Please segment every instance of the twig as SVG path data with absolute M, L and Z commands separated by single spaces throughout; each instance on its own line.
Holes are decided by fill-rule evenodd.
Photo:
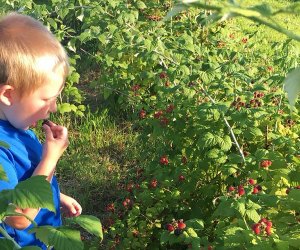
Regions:
M 232 128 L 227 120 L 224 116 L 223 114 L 223 119 L 230 132 L 230 134 L 239 152 L 242 157 L 244 164 L 245 162 L 245 158 L 242 150 L 241 147 L 240 147 L 235 135 Z M 204 86 L 200 85 L 202 90 L 203 90 L 203 91 L 207 96 L 213 104 L 216 104 L 216 102 L 207 92 L 203 87 Z
M 7 239 L 13 242 L 14 245 L 16 249 L 21 249 L 21 246 L 10 236 L 2 226 L 0 226 L 0 233 Z

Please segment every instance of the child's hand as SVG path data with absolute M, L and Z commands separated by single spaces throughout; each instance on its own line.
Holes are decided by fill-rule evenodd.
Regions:
M 61 193 L 60 195 L 61 209 L 63 214 L 67 217 L 76 217 L 80 215 L 82 211 L 82 207 L 81 206 L 76 200 L 71 197 Z
M 67 128 L 56 124 L 50 121 L 46 121 L 48 122 L 43 123 L 43 128 L 45 132 L 46 136 L 45 142 L 43 148 L 43 157 L 52 160 L 58 161 L 58 160 L 61 156 L 69 144 L 68 137 L 68 133 Z

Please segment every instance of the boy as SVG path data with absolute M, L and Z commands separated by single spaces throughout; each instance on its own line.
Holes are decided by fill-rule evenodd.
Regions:
M 16 212 L 22 213 L 35 220 L 38 225 L 46 225 L 57 226 L 61 225 L 60 208 L 69 216 L 77 216 L 81 214 L 82 209 L 79 203 L 71 197 L 60 193 L 54 173 L 58 161 L 68 145 L 68 136 L 66 128 L 51 122 L 43 124 L 43 129 L 45 133 L 45 141 L 42 146 L 36 136 L 28 127 L 36 125 L 39 120 L 47 119 L 51 113 L 57 110 L 56 99 L 60 94 L 64 86 L 64 82 L 67 76 L 69 68 L 66 52 L 56 38 L 38 21 L 28 16 L 12 13 L 0 19 L 0 141 L 4 141 L 10 146 L 8 149 L 0 146 L 0 163 L 3 167 L 9 181 L 0 181 L 0 191 L 7 189 L 13 189 L 19 182 L 36 175 L 44 175 L 52 186 L 56 214 L 46 209 L 17 209 Z M 9 216 L 1 225 L 20 246 L 36 245 L 46 250 L 45 245 L 36 238 L 34 234 L 28 233 L 32 223 L 23 216 Z

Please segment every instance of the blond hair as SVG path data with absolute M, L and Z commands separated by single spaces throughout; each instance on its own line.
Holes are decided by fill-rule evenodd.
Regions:
M 64 80 L 67 76 L 69 71 L 68 57 L 63 47 L 55 37 L 42 23 L 31 17 L 25 15 L 14 13 L 10 13 L 2 18 L 0 21 L 0 84 L 8 84 L 16 88 L 21 96 L 29 93 L 42 86 L 50 74 L 55 74 L 57 69 L 62 66 Z

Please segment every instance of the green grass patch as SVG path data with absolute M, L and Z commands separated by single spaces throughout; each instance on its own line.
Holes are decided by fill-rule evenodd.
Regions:
M 136 132 L 132 130 L 130 123 L 122 123 L 117 126 L 108 115 L 107 111 L 92 113 L 88 111 L 83 118 L 76 118 L 68 116 L 62 117 L 63 116 L 56 117 L 55 121 L 60 124 L 67 126 L 69 130 L 70 144 L 59 163 L 57 169 L 57 174 L 61 187 L 61 191 L 77 199 L 82 205 L 84 214 L 92 214 L 101 217 L 103 214 L 104 208 L 106 204 L 118 198 L 118 193 L 123 186 L 121 183 L 126 183 L 126 177 L 131 170 L 136 167 L 136 158 L 140 150 Z

